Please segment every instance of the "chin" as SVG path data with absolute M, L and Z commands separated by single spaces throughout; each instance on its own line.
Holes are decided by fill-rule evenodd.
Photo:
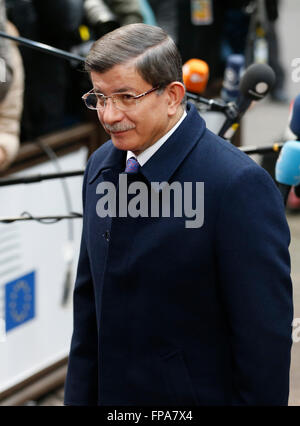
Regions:
M 116 137 L 113 135 L 111 135 L 111 137 L 113 144 L 117 149 L 122 150 L 128 151 L 128 150 L 133 152 L 136 151 L 140 151 L 139 144 L 129 139 Z

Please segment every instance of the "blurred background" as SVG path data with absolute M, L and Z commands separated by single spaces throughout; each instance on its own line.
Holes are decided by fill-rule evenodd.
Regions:
M 262 147 L 297 139 L 289 127 L 291 103 L 300 93 L 300 70 L 296 79 L 297 58 L 300 58 L 298 19 L 300 11 L 299 0 L 172 0 L 125 0 L 121 2 L 112 0 L 0 0 L 0 32 L 29 39 L 18 44 L 0 36 L 0 82 L 0 177 L 4 178 L 75 170 L 82 171 L 90 154 L 109 138 L 98 124 L 95 112 L 86 109 L 80 97 L 92 87 L 80 61 L 49 53 L 50 46 L 84 58 L 95 39 L 120 26 L 138 22 L 162 26 L 178 45 L 185 65 L 191 58 L 206 61 L 196 71 L 196 80 L 188 66 L 185 84 L 189 90 L 206 99 L 213 98 L 221 102 L 236 101 L 238 93 L 230 80 L 229 63 L 236 61 L 236 74 L 242 79 L 242 69 L 255 62 L 270 64 L 276 73 L 276 82 L 270 93 L 261 101 L 253 103 L 242 118 L 240 128 L 228 142 L 243 147 L 253 146 Z M 0 186 L 0 217 L 25 216 L 31 221 L 0 224 L 0 405 L 62 405 L 64 378 L 72 328 L 72 288 L 76 271 L 81 229 L 81 218 L 75 218 L 63 221 L 47 220 L 48 227 L 39 217 L 75 213 L 81 213 L 81 193 L 82 177 L 79 173 L 76 178 L 56 180 L 30 185 Z M 291 231 L 291 256 L 294 291 L 294 318 L 300 318 L 300 203 L 292 193 L 287 202 L 286 212 Z M 292 351 L 291 384 L 289 405 L 300 405 L 300 343 L 294 342 Z M 201 108 L 201 101 L 198 106 L 210 129 L 218 133 L 225 118 Z M 274 177 L 274 167 L 279 153 L 251 156 Z M 30 41 L 46 44 L 45 51 L 39 51 Z M 198 90 L 192 90 L 190 84 L 196 81 Z

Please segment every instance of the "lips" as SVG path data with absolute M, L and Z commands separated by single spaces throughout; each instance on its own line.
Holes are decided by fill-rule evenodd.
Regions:
M 125 129 L 127 130 L 117 131 L 110 131 L 111 134 L 116 135 L 122 134 L 127 132 L 128 131 L 132 129 Z

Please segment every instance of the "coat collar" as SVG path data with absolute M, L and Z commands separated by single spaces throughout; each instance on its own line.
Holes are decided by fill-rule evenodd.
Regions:
M 203 135 L 206 129 L 205 121 L 200 116 L 195 106 L 189 103 L 187 105 L 187 116 L 176 130 L 157 152 L 151 157 L 143 167 L 139 170 L 149 182 L 159 182 L 168 181 L 185 158 Z M 126 158 L 126 151 L 122 151 L 115 148 L 111 141 L 109 141 L 106 148 L 107 154 L 102 154 L 102 159 L 91 172 L 91 176 L 88 182 L 92 183 L 100 173 L 106 169 L 113 169 L 120 172 L 124 169 Z M 93 162 L 94 165 L 98 159 L 96 155 Z
M 200 116 L 195 106 L 189 103 L 187 105 L 187 116 L 176 130 L 162 146 L 147 162 L 141 169 L 141 173 L 146 177 L 149 182 L 161 182 L 168 181 L 195 145 L 203 135 L 206 129 L 205 121 Z
M 96 151 L 93 156 L 93 160 L 90 169 L 90 176 L 87 182 L 90 184 L 97 178 L 99 174 L 108 169 L 112 169 L 115 171 L 120 173 L 125 168 L 126 158 L 126 151 L 116 149 L 111 140 L 109 140 Z M 107 152 L 103 152 L 102 149 L 106 151 Z

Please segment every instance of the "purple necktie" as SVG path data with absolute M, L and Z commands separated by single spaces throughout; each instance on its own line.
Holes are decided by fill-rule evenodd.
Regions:
M 126 164 L 125 173 L 137 173 L 138 171 L 140 166 L 138 162 L 135 157 L 132 157 L 128 159 Z

